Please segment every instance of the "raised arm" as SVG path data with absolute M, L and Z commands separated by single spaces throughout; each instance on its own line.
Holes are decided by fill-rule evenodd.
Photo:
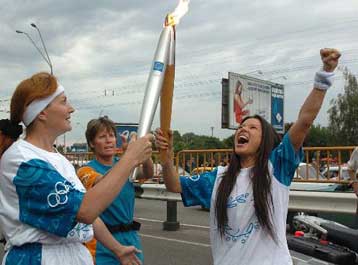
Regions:
M 333 72 L 338 64 L 338 60 L 341 55 L 336 49 L 331 49 L 327 48 L 325 49 L 321 49 L 320 53 L 323 64 L 323 70 L 316 73 L 314 87 L 305 101 L 300 110 L 297 121 L 293 124 L 288 133 L 290 137 L 291 142 L 296 151 L 301 147 L 306 136 L 321 107 L 328 88 L 332 85 L 332 81 L 334 74 Z
M 165 150 L 167 158 L 165 162 L 161 161 L 162 167 L 162 171 L 164 182 L 165 185 L 168 191 L 172 192 L 181 193 L 182 191 L 179 179 L 179 177 L 174 167 L 173 162 L 172 156 L 173 152 L 173 135 L 172 131 L 169 131 L 169 141 L 165 138 L 161 130 L 158 128 L 155 133 L 155 140 L 156 146 L 158 149 Z

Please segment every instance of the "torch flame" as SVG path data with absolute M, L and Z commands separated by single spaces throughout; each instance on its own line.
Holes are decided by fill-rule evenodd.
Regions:
M 178 24 L 179 24 L 180 20 L 187 12 L 189 8 L 189 4 L 190 0 L 179 0 L 179 3 L 173 12 L 167 15 L 165 22 L 165 26 L 174 26 Z

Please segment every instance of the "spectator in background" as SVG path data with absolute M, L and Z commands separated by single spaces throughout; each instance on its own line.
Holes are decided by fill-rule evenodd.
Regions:
M 192 170 L 196 168 L 196 163 L 194 157 L 192 157 L 186 161 L 185 164 L 185 171 L 189 173 L 189 175 L 191 171 L 192 173 Z
M 318 171 L 321 171 L 320 158 L 320 151 L 317 151 L 313 153 L 312 158 L 312 166 L 316 169 L 318 169 Z

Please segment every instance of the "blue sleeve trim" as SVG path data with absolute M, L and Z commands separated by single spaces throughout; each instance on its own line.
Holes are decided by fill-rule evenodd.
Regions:
M 199 175 L 189 176 L 191 177 L 180 176 L 180 180 L 182 191 L 181 195 L 182 197 L 183 203 L 185 207 L 191 206 L 200 205 L 206 208 L 210 208 L 211 197 L 213 189 L 217 175 L 217 169 L 210 172 L 206 172 Z
M 68 181 L 50 164 L 44 161 L 38 159 L 34 159 L 21 164 L 13 181 L 19 198 L 19 207 L 20 211 L 19 216 L 20 221 L 58 236 L 66 237 L 77 223 L 76 217 L 84 196 L 84 193 L 75 189 L 72 184 Z
M 281 183 L 286 186 L 290 186 L 294 175 L 295 171 L 299 165 L 303 158 L 303 151 L 302 147 L 296 152 L 293 146 L 288 133 L 286 133 L 281 143 L 271 152 L 270 157 L 270 161 L 273 167 L 273 173 L 276 179 Z
M 42 261 L 42 245 L 39 243 L 30 243 L 20 246 L 14 246 L 10 249 L 8 254 L 6 257 L 5 265 L 23 264 L 40 265 L 41 265 Z

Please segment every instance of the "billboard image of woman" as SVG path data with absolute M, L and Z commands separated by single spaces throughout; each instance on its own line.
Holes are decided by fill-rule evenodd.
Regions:
M 235 91 L 234 96 L 234 105 L 235 119 L 237 124 L 239 124 L 241 123 L 244 116 L 250 115 L 249 110 L 245 109 L 245 108 L 248 104 L 252 104 L 253 102 L 252 98 L 249 98 L 247 102 L 244 102 L 243 98 L 242 97 L 242 88 L 243 88 L 242 84 L 239 79 L 237 82 Z

